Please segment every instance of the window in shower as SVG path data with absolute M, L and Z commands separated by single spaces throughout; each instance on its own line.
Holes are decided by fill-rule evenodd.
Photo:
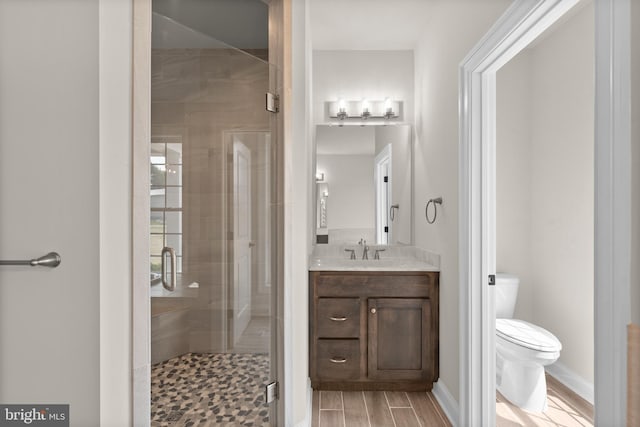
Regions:
M 182 199 L 182 144 L 181 137 L 154 137 L 151 144 L 150 169 L 151 176 L 150 203 L 151 208 L 150 217 L 150 266 L 152 281 L 160 278 L 162 249 L 166 246 L 171 247 L 176 251 L 177 259 L 177 274 L 182 273 L 182 216 L 183 212 Z

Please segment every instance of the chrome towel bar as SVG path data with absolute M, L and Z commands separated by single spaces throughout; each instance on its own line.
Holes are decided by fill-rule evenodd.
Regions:
M 13 266 L 40 266 L 54 268 L 58 266 L 61 262 L 61 256 L 56 252 L 50 252 L 36 259 L 26 260 L 0 260 L 0 265 Z

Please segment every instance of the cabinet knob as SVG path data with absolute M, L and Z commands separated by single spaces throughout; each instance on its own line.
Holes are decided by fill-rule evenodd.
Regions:
M 375 314 L 377 310 L 375 309 L 377 308 L 371 308 L 371 310 L 370 310 L 372 314 Z

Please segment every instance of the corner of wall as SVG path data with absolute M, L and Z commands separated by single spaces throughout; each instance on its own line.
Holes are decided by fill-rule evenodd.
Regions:
M 133 411 L 131 347 L 132 322 L 131 279 L 131 221 L 132 203 L 131 199 L 132 103 L 132 47 L 133 41 L 132 0 L 99 0 L 99 167 L 100 227 L 100 417 L 100 425 L 131 425 Z
M 448 388 L 442 379 L 439 379 L 434 385 L 432 392 L 448 419 L 454 427 L 459 425 L 459 406 L 457 401 L 451 394 Z

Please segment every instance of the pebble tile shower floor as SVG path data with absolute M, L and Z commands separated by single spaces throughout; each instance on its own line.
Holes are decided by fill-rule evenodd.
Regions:
M 269 360 L 267 354 L 199 354 L 189 353 L 152 366 L 151 379 L 151 427 L 171 426 L 269 426 L 268 407 L 264 400 L 264 385 L 268 382 L 269 368 Z

